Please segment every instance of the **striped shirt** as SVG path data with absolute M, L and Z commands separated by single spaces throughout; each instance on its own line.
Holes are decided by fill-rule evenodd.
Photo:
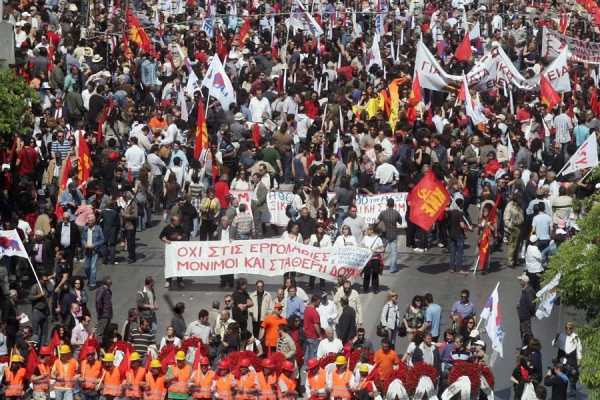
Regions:
M 245 212 L 244 213 L 240 213 L 234 217 L 232 224 L 236 233 L 236 240 L 240 234 L 245 235 L 251 235 L 253 228 L 253 218 L 249 213 Z
M 139 353 L 143 358 L 148 350 L 148 346 L 155 344 L 155 335 L 152 331 L 146 332 L 142 332 L 139 328 L 133 330 L 130 335 L 130 341 L 135 351 Z
M 556 135 L 556 141 L 562 144 L 570 142 L 571 138 L 570 132 L 573 128 L 573 124 L 571 118 L 567 114 L 563 113 L 554 118 L 554 124 Z
M 62 143 L 58 141 L 53 141 L 51 144 L 51 152 L 55 154 L 55 156 L 61 160 L 61 161 L 65 159 L 71 151 L 71 144 L 70 140 L 66 139 L 62 142 Z

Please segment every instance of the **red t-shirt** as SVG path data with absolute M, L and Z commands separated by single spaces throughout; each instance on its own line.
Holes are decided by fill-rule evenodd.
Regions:
M 229 195 L 230 194 L 229 189 L 229 187 L 227 183 L 223 181 L 218 181 L 215 185 L 215 197 L 219 200 L 221 208 L 224 209 L 228 208 L 229 204 L 228 194 Z
M 305 337 L 308 339 L 320 339 L 320 332 L 316 331 L 315 325 L 320 325 L 320 317 L 317 311 L 314 306 L 310 305 L 305 308 L 304 317 L 304 325 Z
M 33 173 L 38 159 L 38 154 L 36 150 L 31 147 L 27 146 L 20 151 L 19 156 L 20 163 L 19 168 L 19 175 L 27 175 Z

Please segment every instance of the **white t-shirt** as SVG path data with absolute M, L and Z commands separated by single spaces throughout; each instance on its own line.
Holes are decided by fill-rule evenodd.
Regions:
M 343 350 L 343 344 L 339 338 L 335 338 L 331 341 L 328 339 L 324 339 L 320 341 L 317 351 L 317 358 L 320 358 L 330 353 L 334 353 L 337 354 Z
M 127 164 L 127 168 L 132 170 L 134 172 L 139 171 L 142 167 L 145 161 L 145 152 L 137 145 L 133 145 L 125 151 L 125 156 Z

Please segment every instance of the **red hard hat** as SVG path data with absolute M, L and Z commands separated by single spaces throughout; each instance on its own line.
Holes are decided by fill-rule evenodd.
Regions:
M 50 356 L 52 355 L 52 351 L 50 347 L 48 346 L 42 346 L 39 351 L 39 355 L 42 356 Z
M 229 368 L 229 366 L 227 362 L 223 361 L 221 361 L 218 365 L 218 369 L 224 370 L 228 370 Z
M 308 360 L 307 365 L 307 369 L 310 370 L 314 369 L 315 368 L 319 367 L 319 361 L 315 358 L 311 358 L 313 359 Z
M 296 369 L 295 368 L 293 363 L 289 361 L 284 361 L 282 365 L 282 369 L 286 371 L 292 372 Z
M 264 368 L 268 368 L 270 369 L 274 368 L 274 364 L 272 360 L 270 359 L 264 359 L 262 363 L 262 367 Z
M 251 363 L 249 359 L 245 358 L 246 359 L 242 359 L 239 363 L 239 366 L 245 368 L 250 367 Z
M 202 365 L 209 365 L 209 360 L 208 358 L 203 356 L 204 357 L 200 357 L 199 364 Z

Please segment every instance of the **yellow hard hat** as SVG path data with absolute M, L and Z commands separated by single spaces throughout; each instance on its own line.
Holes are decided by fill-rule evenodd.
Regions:
M 152 360 L 150 364 L 150 368 L 162 368 L 162 365 L 160 361 L 155 359 L 153 360 Z
M 18 354 L 13 354 L 10 360 L 12 363 L 23 362 L 24 362 L 24 358 L 22 356 Z
M 175 359 L 178 361 L 184 361 L 186 357 L 185 357 L 186 355 L 184 351 L 178 351 L 176 354 Z
M 338 355 L 335 361 L 335 364 L 338 365 L 345 365 L 347 361 L 345 356 L 341 355 L 339 357 Z
M 67 345 L 61 345 L 59 348 L 59 354 L 67 354 L 71 353 L 71 350 L 69 346 Z
M 103 357 L 103 362 L 114 362 L 115 358 L 114 354 L 112 353 L 105 353 Z
M 131 353 L 129 358 L 130 362 L 136 361 L 140 361 L 141 359 L 141 357 L 139 353 L 138 352 L 135 352 Z
M 369 368 L 368 364 L 361 364 L 359 367 L 359 372 L 363 373 L 367 373 L 369 372 Z

